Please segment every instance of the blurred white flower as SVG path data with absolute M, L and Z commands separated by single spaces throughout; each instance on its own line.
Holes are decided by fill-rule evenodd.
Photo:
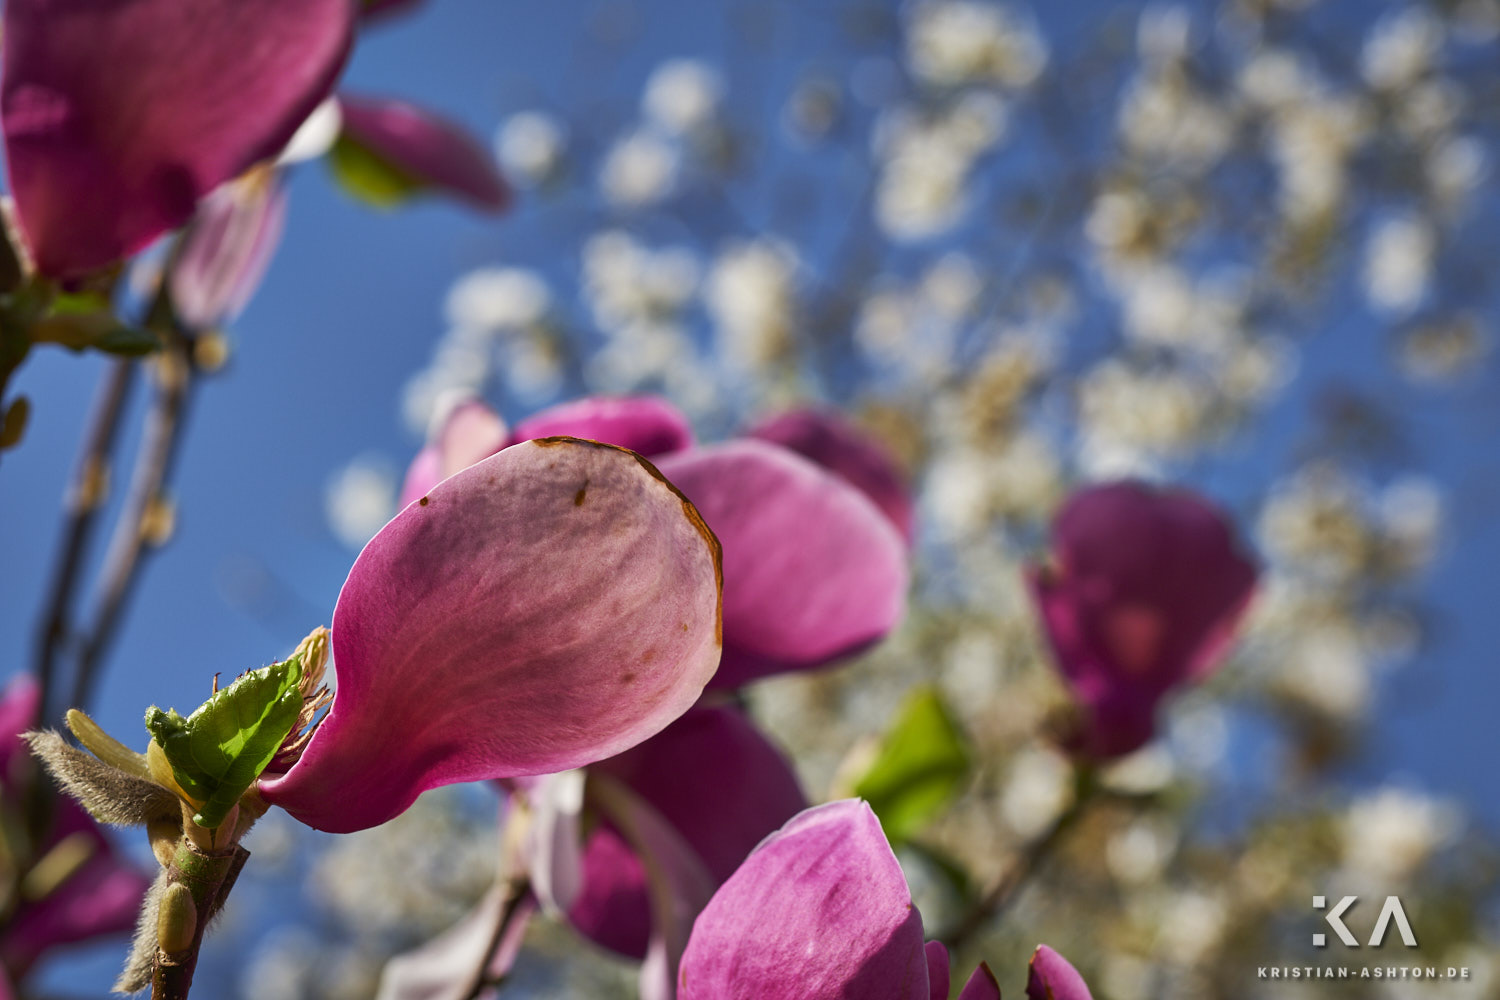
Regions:
M 1366 81 L 1377 89 L 1394 91 L 1412 85 L 1431 68 L 1442 44 L 1443 27 L 1437 16 L 1424 6 L 1414 5 L 1378 20 L 1370 31 L 1361 54 L 1361 68 Z
M 937 0 L 916 5 L 907 35 L 907 58 L 913 74 L 923 81 L 943 86 L 980 82 L 996 82 L 1016 89 L 1031 85 L 1046 67 L 1047 47 L 1034 22 L 1010 9 L 980 0 Z
M 1490 348 L 1491 337 L 1481 318 L 1474 313 L 1461 313 L 1454 316 L 1440 318 L 1417 325 L 1404 333 L 1399 346 L 1399 361 L 1403 371 L 1411 378 L 1426 382 L 1440 382 L 1456 378 L 1471 370 Z
M 606 199 L 616 206 L 631 208 L 646 207 L 661 201 L 672 193 L 679 175 L 681 154 L 677 146 L 664 137 L 648 130 L 639 130 L 616 142 L 607 154 L 600 172 L 601 189 Z
M 1072 766 L 1064 756 L 1051 748 L 1031 747 L 1019 752 L 1012 758 L 1000 802 L 1001 815 L 1009 827 L 1023 839 L 1029 839 L 1041 833 L 1066 809 L 1073 799 Z
M 1345 865 L 1383 886 L 1411 877 L 1436 852 L 1455 840 L 1465 827 L 1463 813 L 1456 805 L 1414 790 L 1388 786 L 1363 795 L 1350 805 L 1343 822 L 1343 854 Z
M 582 253 L 583 291 L 595 320 L 606 333 L 615 334 L 628 324 L 675 317 L 692 298 L 698 286 L 701 268 L 697 255 L 685 248 L 675 247 L 656 249 L 648 247 L 624 230 L 607 230 L 590 237 L 584 245 Z
M 790 247 L 766 241 L 756 241 L 732 245 L 719 254 L 711 266 L 704 293 L 706 306 L 715 323 L 719 345 L 729 359 L 743 370 L 753 371 L 782 355 L 788 348 L 795 312 L 795 278 L 797 261 Z
M 455 326 L 500 331 L 521 331 L 541 323 L 552 309 L 552 294 L 545 280 L 535 272 L 527 269 L 506 267 L 493 267 L 472 271 L 458 279 L 448 291 L 445 307 L 448 322 Z
M 693 59 L 675 59 L 660 64 L 649 77 L 642 97 L 642 109 L 645 116 L 668 133 L 681 135 L 703 128 L 713 121 L 723 96 L 723 84 L 717 72 L 704 62 Z
M 396 513 L 397 486 L 395 469 L 381 456 L 363 455 L 353 460 L 333 474 L 325 488 L 325 512 L 328 523 L 336 538 L 345 545 L 357 551 Z
M 1152 882 L 1161 876 L 1176 847 L 1179 833 L 1173 824 L 1159 817 L 1144 817 L 1118 829 L 1111 834 L 1106 844 L 1105 858 L 1111 874 L 1126 886 L 1138 886 Z
M 523 186 L 536 186 L 557 177 L 562 167 L 567 145 L 567 131 L 565 126 L 553 116 L 537 111 L 526 111 L 513 114 L 503 122 L 495 134 L 494 145 L 497 158 L 509 180 Z
M 1438 239 L 1430 224 L 1418 214 L 1408 213 L 1388 218 L 1379 223 L 1370 235 L 1365 249 L 1364 283 L 1366 297 L 1373 306 L 1382 311 L 1399 315 L 1407 314 L 1417 307 L 1425 296 L 1431 279 Z

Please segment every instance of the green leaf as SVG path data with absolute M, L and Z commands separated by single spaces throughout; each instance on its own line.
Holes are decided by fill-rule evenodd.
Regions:
M 146 713 L 146 727 L 163 750 L 182 789 L 203 804 L 193 821 L 210 830 L 222 824 L 228 812 L 268 765 L 298 719 L 302 706 L 300 657 L 289 660 L 249 672 L 214 694 L 188 717 L 153 706 Z
M 31 341 L 38 343 L 54 343 L 77 352 L 91 348 L 117 355 L 133 357 L 149 354 L 161 347 L 158 337 L 150 331 L 125 324 L 108 311 L 83 311 L 79 303 L 57 310 L 33 324 L 30 331 Z
M 421 181 L 402 170 L 369 148 L 345 135 L 341 135 L 328 154 L 327 161 L 337 181 L 351 194 L 358 199 L 380 208 L 390 208 L 405 202 L 423 189 Z
M 888 838 L 896 845 L 908 841 L 948 805 L 967 777 L 971 762 L 965 737 L 935 689 L 926 686 L 910 694 L 899 718 L 884 738 L 874 763 L 856 784 L 853 792 L 867 801 L 881 821 Z
M 147 329 L 120 324 L 116 324 L 94 341 L 92 346 L 96 349 L 119 356 L 134 357 L 147 355 L 157 350 L 162 345 L 156 334 Z

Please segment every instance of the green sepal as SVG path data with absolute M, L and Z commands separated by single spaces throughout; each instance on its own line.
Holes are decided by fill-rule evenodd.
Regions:
M 214 694 L 188 717 L 153 706 L 146 712 L 146 727 L 163 751 L 182 790 L 203 804 L 193 820 L 206 829 L 216 828 L 269 764 L 299 718 L 303 703 L 299 684 L 303 673 L 299 656 L 248 673 Z
M 388 209 L 400 205 L 422 191 L 425 186 L 420 179 L 401 169 L 373 150 L 345 134 L 338 138 L 327 156 L 327 162 L 335 178 L 346 191 L 359 200 L 379 208 Z
M 853 793 L 866 800 L 880 819 L 886 835 L 894 845 L 908 841 L 945 808 L 960 789 L 968 775 L 971 763 L 967 740 L 936 689 L 927 686 L 914 691 L 904 703 L 900 717 L 884 737 L 875 761 L 855 785 Z

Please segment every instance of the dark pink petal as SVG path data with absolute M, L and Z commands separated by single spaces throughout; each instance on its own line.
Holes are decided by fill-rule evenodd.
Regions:
M 87 860 L 46 897 L 22 904 L 9 919 L 0 939 L 0 960 L 12 975 L 21 976 L 50 949 L 99 937 L 127 933 L 134 927 L 150 879 L 118 854 L 93 819 L 72 798 L 57 797 L 52 829 L 41 855 L 66 839 L 86 845 L 90 853 Z
M 0 788 L 14 788 L 24 780 L 29 780 L 33 770 L 32 757 L 21 734 L 37 726 L 40 707 L 40 688 L 32 674 L 22 673 L 13 676 L 7 684 L 4 693 L 0 698 Z
M 690 505 L 640 457 L 612 447 L 569 439 L 545 439 L 505 450 L 448 478 L 386 525 L 357 558 L 334 612 L 331 643 L 338 687 L 335 702 L 298 763 L 284 776 L 261 782 L 264 797 L 315 828 L 339 832 L 374 826 L 402 812 L 422 791 L 442 784 L 567 770 L 615 755 L 661 730 L 694 702 L 718 663 L 720 626 L 718 545 Z
M 657 397 L 589 397 L 546 409 L 519 423 L 512 437 L 513 442 L 557 435 L 564 435 L 599 441 L 630 449 L 649 458 L 686 449 L 694 443 L 691 428 L 685 416 L 668 402 Z
M 758 425 L 749 432 L 750 436 L 773 442 L 796 452 L 843 478 L 869 497 L 891 521 L 909 545 L 914 535 L 914 510 L 908 483 L 891 455 L 875 441 L 834 413 L 810 409 L 789 412 Z
M 715 880 L 678 832 L 653 808 L 623 784 L 606 774 L 590 773 L 588 797 L 640 859 L 644 870 L 651 914 L 651 931 L 640 975 L 641 1000 L 673 1000 L 675 976 L 695 918 L 709 901 L 716 887 Z
M 416 187 L 429 188 L 463 199 L 481 209 L 498 213 L 509 205 L 510 194 L 490 153 L 461 126 L 432 112 L 398 100 L 340 95 L 343 135 L 374 155 Z
M 191 328 L 206 329 L 230 320 L 242 310 L 260 282 L 280 240 L 285 221 L 286 199 L 278 176 L 272 169 L 255 170 L 218 188 L 200 203 L 170 274 L 173 303 L 181 320 Z
M 930 1000 L 947 1000 L 950 988 L 949 956 L 946 948 L 940 941 L 929 941 L 925 946 L 925 951 L 929 984 Z
M 402 507 L 421 498 L 442 480 L 497 452 L 505 445 L 507 431 L 504 421 L 481 401 L 471 400 L 459 404 L 450 411 L 433 441 L 416 456 L 408 470 L 399 501 Z
M 487 976 L 498 977 L 510 972 L 518 955 L 530 917 L 537 907 L 535 901 L 529 896 L 521 901 L 496 948 L 494 938 L 505 907 L 505 889 L 498 885 L 491 889 L 473 910 L 445 932 L 420 947 L 392 958 L 382 971 L 375 1000 L 469 1000 L 472 977 L 484 962 Z
M 660 461 L 661 471 L 692 499 L 723 544 L 725 561 L 725 658 L 712 684 L 716 688 L 735 687 L 763 675 L 819 666 L 859 651 L 888 634 L 904 613 L 908 574 L 905 544 L 890 523 L 864 495 L 839 478 L 780 446 L 746 439 L 667 456 Z
M 1080 746 L 1099 758 L 1130 752 L 1151 738 L 1156 703 L 1172 688 L 1205 675 L 1223 659 L 1253 593 L 1258 571 L 1242 552 L 1228 517 L 1212 504 L 1185 491 L 1164 491 L 1127 481 L 1083 490 L 1071 497 L 1052 525 L 1056 566 L 1033 568 L 1027 578 L 1060 668 L 1090 717 Z
M 1027 990 L 1028 1000 L 1092 1000 L 1091 994 L 1083 978 L 1071 964 L 1058 953 L 1046 945 L 1040 945 L 1031 959 Z M 968 1000 L 968 994 L 961 995 L 960 1000 Z
M 349 0 L 191 0 L 7 0 L 4 13 L 4 81 L 0 96 L 11 186 L 22 229 L 41 273 L 69 277 L 111 264 L 188 220 L 200 198 L 260 160 L 274 157 L 329 91 L 347 56 L 356 11 Z
M 981 963 L 976 969 L 959 994 L 958 1000 L 1001 1000 L 1001 993 L 997 980 L 986 963 Z
M 805 810 L 764 841 L 717 893 L 697 920 L 680 968 L 678 997 L 687 1000 L 931 1000 L 921 918 L 914 906 L 901 870 L 872 811 L 860 800 L 845 800 Z
M 359 0 L 362 8 L 362 16 L 367 19 L 374 20 L 396 13 L 412 9 L 420 5 L 424 0 Z
M 611 776 L 635 793 L 681 836 L 718 885 L 728 878 L 757 844 L 807 805 L 789 762 L 738 709 L 723 707 L 696 707 L 654 737 L 621 755 L 591 766 L 590 774 Z M 569 920 L 587 937 L 626 956 L 641 960 L 647 951 L 649 908 L 644 869 L 608 823 L 595 830 L 586 848 L 584 890 L 569 912 Z

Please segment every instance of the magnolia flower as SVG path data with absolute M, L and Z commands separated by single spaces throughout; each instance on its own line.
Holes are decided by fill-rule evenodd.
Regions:
M 623 449 L 565 438 L 546 438 L 506 450 L 454 474 L 397 515 L 363 550 L 350 573 L 334 612 L 330 644 L 338 683 L 334 703 L 294 765 L 259 782 L 262 797 L 316 828 L 342 833 L 373 826 L 398 815 L 424 790 L 447 783 L 564 771 L 616 755 L 664 728 L 694 703 L 718 662 L 721 628 L 718 544 L 691 504 L 643 459 Z
M 462 199 L 477 208 L 498 213 L 510 204 L 510 194 L 489 152 L 462 127 L 438 115 L 402 101 L 339 94 L 343 131 L 333 152 L 334 158 L 353 156 L 380 166 L 380 190 L 363 190 L 378 200 L 397 201 L 422 188 L 437 190 Z
M 21 980 L 40 958 L 57 946 L 129 932 L 134 926 L 149 879 L 117 854 L 95 821 L 71 797 L 50 795 L 51 818 L 43 839 L 28 856 L 11 859 L 19 865 L 6 873 L 5 892 L 19 894 L 0 929 L 0 997 L 7 997 L 7 983 Z M 39 689 L 29 675 L 16 676 L 0 699 L 0 808 L 8 815 L 7 829 L 26 830 L 26 820 L 18 814 L 34 797 L 35 766 L 18 736 L 33 725 L 39 705 Z
M 1054 564 L 1031 567 L 1027 580 L 1059 667 L 1087 717 L 1076 737 L 1077 749 L 1090 756 L 1108 758 L 1136 750 L 1153 736 L 1156 705 L 1172 688 L 1204 678 L 1223 660 L 1254 590 L 1258 570 L 1242 550 L 1228 517 L 1209 502 L 1184 491 L 1163 491 L 1132 481 L 1083 489 L 1068 500 L 1053 522 Z
M 647 959 L 657 947 L 678 958 L 691 922 L 716 887 L 731 875 L 758 842 L 807 805 L 788 761 L 738 709 L 726 707 L 697 707 L 655 737 L 637 747 L 588 769 L 592 794 L 585 793 L 601 820 L 584 843 L 579 857 L 578 890 L 565 909 L 569 922 L 589 939 L 628 958 Z M 663 984 L 643 984 L 643 994 L 667 992 L 675 965 L 664 961 L 643 971 L 644 977 L 661 977 Z M 667 858 L 655 856 L 664 846 L 674 851 L 673 864 L 695 868 L 691 882 L 665 877 Z M 653 812 L 648 824 L 670 830 L 678 841 L 667 845 L 643 836 L 639 814 Z M 680 941 L 667 942 L 672 920 L 680 918 Z M 653 894 L 675 894 L 674 905 L 652 904 Z M 600 784 L 618 784 L 613 795 Z
M 950 977 L 947 950 L 938 942 L 923 943 L 923 923 L 900 867 L 871 808 L 853 798 L 807 809 L 766 838 L 718 891 L 696 921 L 677 976 L 679 1000 L 820 1000 L 859 996 L 863 1000 L 942 1000 L 949 995 Z M 1090 993 L 1076 969 L 1045 945 L 1033 955 L 1026 995 L 1033 1000 L 1090 1000 Z M 979 965 L 960 992 L 958 1000 L 999 1000 L 1001 990 L 986 964 Z
M 848 481 L 875 503 L 910 545 L 915 530 L 913 505 L 909 485 L 886 451 L 877 443 L 833 413 L 804 409 L 789 412 L 758 424 L 748 432 L 749 436 L 769 441 L 790 449 Z
M 276 170 L 258 167 L 212 191 L 200 204 L 187 230 L 169 275 L 173 304 L 181 321 L 193 329 L 207 329 L 234 318 L 242 310 L 262 279 L 281 237 L 286 213 L 286 195 Z
M 74 0 L 10 0 L 4 10 L 4 65 L 0 101 L 11 188 L 22 230 L 38 271 L 57 278 L 83 274 L 135 253 L 164 232 L 187 222 L 200 198 L 257 162 L 274 157 L 331 89 L 349 50 L 356 9 L 348 0 L 269 0 L 251 5 L 232 0 L 195 0 L 189 17 L 180 0 L 134 0 L 128 4 Z
M 724 657 L 712 687 L 733 688 L 765 675 L 819 667 L 858 652 L 887 635 L 902 615 L 908 576 L 903 517 L 893 496 L 895 474 L 869 443 L 823 417 L 803 413 L 786 426 L 766 425 L 754 437 L 695 447 L 686 419 L 666 402 L 655 398 L 583 399 L 538 413 L 508 434 L 499 418 L 478 402 L 457 407 L 411 467 L 403 491 L 404 503 L 419 499 L 432 484 L 505 445 L 540 435 L 563 434 L 601 440 L 649 455 L 663 474 L 690 498 L 724 546 Z M 791 449 L 765 440 L 785 438 Z

